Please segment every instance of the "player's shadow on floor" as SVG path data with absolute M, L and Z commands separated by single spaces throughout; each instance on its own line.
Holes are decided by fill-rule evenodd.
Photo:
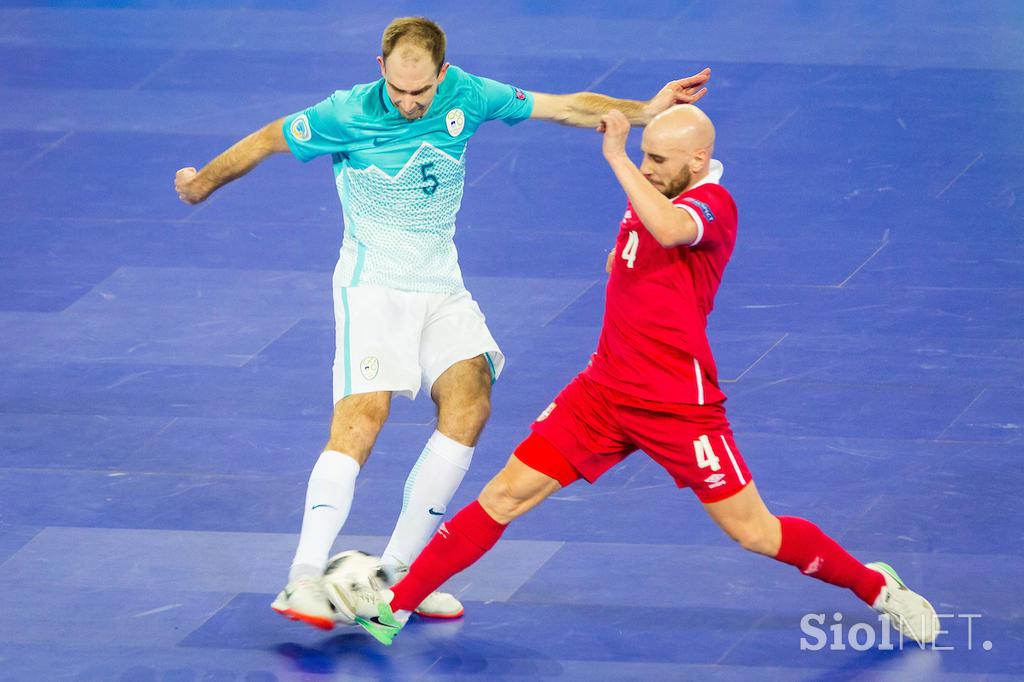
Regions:
M 505 639 L 490 640 L 458 634 L 464 624 L 460 621 L 449 622 L 411 623 L 392 647 L 385 647 L 360 630 L 351 628 L 330 637 L 317 646 L 308 646 L 291 642 L 278 645 L 275 650 L 278 654 L 291 660 L 298 671 L 313 674 L 371 674 L 385 678 L 428 673 L 441 676 L 485 674 L 491 676 L 512 675 L 538 678 L 558 676 L 565 673 L 561 664 L 533 649 L 517 645 Z

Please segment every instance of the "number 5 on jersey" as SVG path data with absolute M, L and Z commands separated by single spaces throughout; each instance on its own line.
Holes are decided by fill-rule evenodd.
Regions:
M 422 189 L 425 195 L 432 196 L 440 185 L 440 183 L 436 175 L 432 173 L 427 173 L 435 166 L 435 162 L 429 162 L 421 165 L 420 168 L 422 177 L 425 183 L 431 183 L 422 187 Z
M 622 251 L 621 258 L 626 261 L 627 267 L 631 269 L 633 268 L 639 242 L 637 231 L 631 230 L 629 233 L 626 244 Z

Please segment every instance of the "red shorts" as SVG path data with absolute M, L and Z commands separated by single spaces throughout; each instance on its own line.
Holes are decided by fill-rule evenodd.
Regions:
M 638 449 L 642 449 L 671 475 L 679 487 L 690 487 L 702 502 L 709 503 L 727 498 L 742 490 L 752 479 L 737 447 L 722 405 L 691 405 L 655 403 L 626 395 L 582 376 L 577 376 L 531 426 L 534 434 L 517 449 L 516 456 L 526 464 L 553 477 L 564 485 L 572 481 L 574 471 L 591 483 Z M 557 454 L 562 455 L 571 467 L 557 461 Z

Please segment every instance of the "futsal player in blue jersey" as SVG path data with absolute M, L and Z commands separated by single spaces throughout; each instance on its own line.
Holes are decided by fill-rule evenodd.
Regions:
M 414 398 L 422 386 L 438 406 L 438 425 L 409 474 L 401 513 L 382 560 L 391 577 L 400 577 L 434 533 L 471 462 L 476 443 L 489 416 L 491 386 L 503 370 L 504 358 L 477 305 L 463 283 L 453 237 L 464 186 L 466 144 L 482 123 L 496 119 L 512 125 L 530 118 L 580 127 L 597 127 L 603 114 L 615 108 L 625 113 L 632 125 L 643 125 L 674 104 L 695 102 L 703 96 L 710 70 L 666 84 L 649 102 L 623 100 L 592 93 L 555 95 L 532 92 L 468 73 L 445 62 L 446 35 L 434 22 L 419 16 L 394 20 L 383 32 L 379 80 L 338 91 L 318 104 L 273 122 L 238 142 L 200 170 L 185 167 L 176 173 L 175 189 L 185 203 L 198 204 L 223 185 L 245 174 L 271 154 L 290 151 L 303 162 L 329 154 L 344 214 L 344 236 L 333 280 L 336 338 L 333 378 L 334 411 L 328 441 L 309 477 L 299 542 L 286 586 L 271 606 L 281 614 L 329 630 L 346 605 L 328 597 L 323 578 L 330 550 L 349 513 L 357 477 L 388 415 L 393 395 Z M 458 617 L 463 607 L 452 594 L 432 593 L 419 606 L 421 616 Z

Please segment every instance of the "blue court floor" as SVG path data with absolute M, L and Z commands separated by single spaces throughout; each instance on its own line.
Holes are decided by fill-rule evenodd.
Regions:
M 245 681 L 356 679 L 589 680 L 1007 680 L 1024 678 L 1024 8 L 1021 2 L 752 2 L 737 0 L 582 2 L 435 2 L 3 0 L 0 10 L 0 654 L 0 680 Z M 856 597 L 733 546 L 657 466 L 640 454 L 594 486 L 574 485 L 511 527 L 494 552 L 448 585 L 468 606 L 462 621 L 412 624 L 389 650 L 354 629 L 323 633 L 283 620 L 267 607 L 283 583 L 299 526 L 306 477 L 327 435 L 333 332 L 329 281 L 342 231 L 329 162 L 276 157 L 197 207 L 182 205 L 171 188 L 176 168 L 203 164 L 242 135 L 354 83 L 375 80 L 380 31 L 394 16 L 427 13 L 447 29 L 452 63 L 526 89 L 648 98 L 668 80 L 713 67 L 710 94 L 700 103 L 718 125 L 717 155 L 740 211 L 740 237 L 709 326 L 738 443 L 772 511 L 810 518 L 862 559 L 889 561 L 947 617 L 936 650 L 883 645 L 880 622 Z M 457 237 L 464 272 L 509 360 L 495 391 L 493 418 L 452 510 L 474 498 L 560 387 L 586 364 L 602 315 L 604 262 L 625 203 L 592 132 L 531 122 L 483 127 L 469 147 L 467 187 Z M 400 506 L 404 479 L 433 426 L 432 405 L 395 401 L 393 416 L 359 482 L 355 506 L 337 549 L 382 550 Z

